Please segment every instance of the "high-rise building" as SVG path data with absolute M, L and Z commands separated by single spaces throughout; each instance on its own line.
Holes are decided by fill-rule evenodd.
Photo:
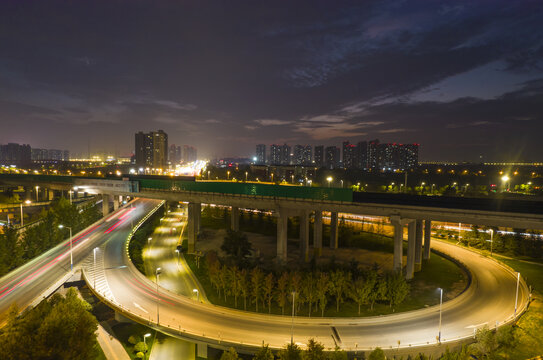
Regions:
M 276 144 L 272 144 L 271 146 L 270 144 L 270 164 L 273 165 L 280 165 L 281 163 L 282 156 L 281 155 L 282 151 L 281 146 Z
M 340 150 L 338 147 L 334 146 L 330 146 L 325 148 L 325 164 L 326 168 L 331 169 L 335 169 L 340 167 Z
M 285 144 L 282 146 L 281 147 L 281 165 L 290 165 L 291 161 L 291 148 L 289 145 Z
M 368 145 L 366 141 L 362 141 L 357 143 L 355 150 L 355 154 L 354 159 L 355 163 L 355 167 L 359 169 L 364 169 L 364 170 L 368 168 L 367 161 L 368 163 Z
M 27 166 L 31 164 L 31 149 L 30 145 L 26 144 L 9 143 L 5 145 L 0 145 L 0 165 L 6 165 Z
M 157 130 L 159 131 L 147 133 L 139 132 L 135 134 L 135 139 L 136 165 L 142 167 L 159 168 L 164 169 L 167 167 L 168 155 L 168 135 L 162 130 Z
M 355 146 L 349 143 L 351 142 L 345 140 L 342 144 L 342 148 L 343 156 L 342 155 L 343 168 L 347 169 L 351 169 L 354 168 L 355 164 L 354 160 L 355 150 Z
M 182 155 L 181 146 L 177 146 L 173 143 L 169 148 L 169 162 L 171 165 L 175 165 L 180 163 L 182 159 Z
M 259 144 L 257 145 L 256 146 L 256 164 L 262 165 L 266 163 L 266 145 L 264 144 Z
M 314 157 L 314 162 L 316 167 L 323 167 L 324 165 L 324 146 L 322 145 L 318 145 L 320 146 L 315 146 Z
M 183 162 L 188 163 L 193 162 L 197 160 L 197 150 L 195 147 L 188 145 L 184 145 L 183 148 L 182 159 L 183 157 Z
M 418 160 L 419 144 L 404 144 L 402 147 L 402 164 L 401 164 L 403 169 L 409 169 L 414 168 L 418 166 Z
M 312 148 L 310 145 L 306 145 L 303 149 L 303 154 L 302 159 L 303 157 L 302 164 L 305 165 L 311 165 L 312 161 Z
M 379 141 L 380 140 L 376 139 L 368 142 L 367 153 L 367 168 L 373 170 L 378 168 L 379 163 L 379 159 L 378 149 Z
M 292 161 L 293 165 L 311 165 L 312 157 L 312 147 L 309 145 L 295 145 L 294 150 L 294 155 Z

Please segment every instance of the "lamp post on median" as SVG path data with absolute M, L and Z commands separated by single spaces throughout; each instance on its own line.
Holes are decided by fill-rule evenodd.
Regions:
M 294 325 L 295 307 L 295 297 L 296 293 L 294 290 L 292 293 L 292 314 L 291 331 L 291 344 L 293 344 L 293 331 Z
M 21 221 L 21 227 L 25 226 L 24 225 L 24 219 L 23 208 L 23 204 L 22 201 L 20 205 Z M 26 200 L 24 203 L 27 205 L 28 205 L 32 202 L 30 200 Z
M 193 293 L 196 293 L 198 303 L 200 301 L 199 298 L 199 290 L 195 288 L 193 289 Z
M 175 249 L 175 251 L 177 254 L 177 265 L 179 265 L 179 260 L 180 254 L 179 253 L 179 249 Z
M 444 289 L 440 288 L 440 300 L 439 317 L 439 327 L 438 338 L 439 344 L 441 341 L 441 334 L 442 316 L 442 306 L 443 294 L 443 290 Z
M 148 333 L 143 336 L 144 340 L 144 344 L 145 346 L 144 345 L 145 350 L 145 354 L 147 353 L 146 338 L 152 336 L 150 335 L 152 334 Z
M 333 179 L 331 176 L 327 177 L 326 179 L 328 183 L 328 187 L 330 188 L 330 184 Z
M 73 253 L 72 242 L 73 244 L 72 237 L 72 227 L 65 226 L 61 224 L 57 226 L 61 229 L 65 227 L 69 229 L 70 236 L 69 240 L 70 244 L 70 263 L 71 267 L 70 268 L 72 272 L 73 268 Z
M 161 269 L 162 268 L 158 267 L 155 272 L 156 278 L 156 284 L 157 302 L 157 327 L 159 324 L 159 300 L 160 302 L 159 293 L 159 275 L 161 271 Z

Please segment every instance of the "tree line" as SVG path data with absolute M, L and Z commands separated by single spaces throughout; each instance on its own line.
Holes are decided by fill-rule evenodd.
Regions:
M 73 235 L 80 231 L 99 219 L 102 216 L 93 203 L 81 208 L 74 204 L 70 204 L 67 199 L 62 198 L 52 203 L 49 209 L 44 209 L 40 214 L 41 222 L 34 226 L 27 228 L 22 236 L 19 233 L 13 226 L 4 226 L 3 230 L 0 234 L 0 276 L 5 274 L 58 244 L 69 236 L 69 232 L 66 227 L 71 227 Z M 61 223 L 65 228 L 59 229 Z
M 393 309 L 404 301 L 409 294 L 410 286 L 400 273 L 392 272 L 381 274 L 375 269 L 360 271 L 354 277 L 350 271 L 339 269 L 327 271 L 322 270 L 267 272 L 258 267 L 248 268 L 241 268 L 236 265 L 222 264 L 218 257 L 207 255 L 206 260 L 208 277 L 213 288 L 217 295 L 225 301 L 233 299 L 235 308 L 243 306 L 243 310 L 266 311 L 271 314 L 272 305 L 281 308 L 281 313 L 285 314 L 285 307 L 294 301 L 296 313 L 305 312 L 310 316 L 319 311 L 322 317 L 329 304 L 335 305 L 336 313 L 340 311 L 341 304 L 351 301 L 358 306 L 358 315 L 363 304 L 369 306 L 372 311 L 376 302 L 386 303 Z

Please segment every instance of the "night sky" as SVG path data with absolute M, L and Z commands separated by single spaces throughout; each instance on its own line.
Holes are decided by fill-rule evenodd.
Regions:
M 543 3 L 539 1 L 430 1 L 221 1 L 48 1 L 1 0 L 0 5 L 0 142 L 30 143 L 34 147 L 69 149 L 72 153 L 107 152 L 125 155 L 134 151 L 134 131 L 164 129 L 169 135 L 169 143 L 195 145 L 203 156 L 253 156 L 256 143 L 274 143 L 339 145 L 345 139 L 355 142 L 377 138 L 384 142 L 421 143 L 420 160 L 483 161 L 543 161 Z

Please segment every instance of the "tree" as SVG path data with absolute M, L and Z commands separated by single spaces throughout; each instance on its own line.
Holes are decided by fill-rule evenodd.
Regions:
M 350 274 L 346 274 L 341 270 L 338 269 L 331 273 L 330 278 L 330 292 L 335 295 L 336 301 L 336 311 L 339 312 L 339 305 L 343 300 L 343 296 L 348 284 L 350 281 Z
M 365 280 L 365 286 L 366 286 L 371 289 L 369 292 L 368 296 L 368 300 L 371 306 L 369 310 L 373 311 L 375 301 L 376 301 L 380 298 L 379 283 L 378 279 L 377 278 L 377 272 L 373 270 L 370 270 L 367 274 Z
M 278 306 L 279 305 L 281 307 L 282 311 L 282 315 L 284 315 L 284 308 L 286 304 L 286 302 L 287 286 L 289 277 L 287 272 L 283 272 L 279 278 L 277 282 L 277 294 L 276 292 Z
M 331 360 L 348 360 L 348 357 L 347 352 L 336 346 L 333 352 L 330 353 L 328 359 Z
M 384 351 L 379 347 L 377 347 L 369 354 L 368 359 L 369 360 L 385 360 L 386 358 Z
M 323 344 L 319 342 L 312 338 L 311 337 L 308 341 L 306 350 L 303 354 L 302 358 L 305 360 L 326 360 L 326 357 L 324 352 L 324 348 Z
M 357 303 L 358 307 L 358 315 L 360 315 L 361 309 L 361 305 L 367 302 L 369 295 L 373 288 L 368 286 L 367 282 L 361 277 L 356 279 L 356 280 L 349 289 L 348 294 L 351 299 Z
M 263 343 L 262 346 L 252 359 L 255 360 L 274 360 L 274 356 L 272 351 L 271 350 L 268 345 Z
M 23 248 L 20 245 L 17 232 L 13 226 L 4 226 L 3 230 L 0 234 L 0 276 L 10 271 L 21 264 L 22 260 L 22 252 Z
M 499 346 L 494 332 L 489 329 L 487 325 L 482 328 L 478 329 L 475 337 L 476 341 L 473 345 L 474 349 L 479 355 L 490 358 L 493 358 L 495 353 Z
M 316 284 L 315 278 L 313 272 L 309 272 L 305 275 L 301 290 L 301 294 L 304 299 L 304 301 L 308 303 L 308 315 L 310 318 L 312 310 L 312 306 L 316 301 L 316 288 L 315 290 Z
M 251 272 L 251 283 L 252 287 L 251 287 L 253 299 L 255 304 L 255 309 L 257 313 L 258 311 L 258 303 L 261 298 L 263 284 L 264 276 L 261 270 L 257 267 L 255 267 Z
M 263 296 L 268 306 L 269 313 L 271 313 L 271 304 L 273 297 L 273 290 L 275 285 L 275 281 L 273 273 L 270 273 L 265 277 L 264 281 L 263 290 Z
M 321 310 L 321 315 L 323 318 L 324 314 L 324 310 L 327 308 L 326 307 L 328 300 L 327 296 L 329 289 L 329 278 L 327 274 L 322 272 L 320 273 L 319 273 L 317 282 L 316 287 L 316 292 L 319 306 Z
M 233 347 L 230 347 L 228 350 L 223 352 L 220 358 L 220 360 L 238 360 L 240 359 L 236 351 Z
M 410 286 L 400 272 L 394 272 L 390 273 L 386 276 L 386 295 L 388 299 L 390 307 L 393 307 L 403 302 L 408 295 L 410 290 Z
M 146 343 L 144 342 L 138 342 L 134 347 L 135 352 L 141 352 L 146 353 L 148 349 L 148 347 Z
M 302 358 L 302 351 L 297 344 L 293 343 L 288 343 L 286 347 L 279 352 L 279 359 L 282 360 L 301 360 Z
M 224 239 L 221 249 L 235 261 L 238 264 L 242 263 L 246 257 L 250 255 L 252 248 L 251 244 L 248 240 L 247 236 L 243 233 L 239 231 L 234 231 L 229 229 Z
M 228 282 L 230 285 L 231 292 L 234 297 L 234 305 L 237 309 L 237 299 L 240 293 L 239 279 L 239 275 L 240 269 L 236 266 L 234 266 L 229 268 L 228 277 Z
M 244 310 L 247 310 L 247 298 L 249 294 L 250 291 L 249 282 L 246 269 L 242 269 L 239 273 L 239 278 L 238 280 L 241 293 L 244 299 Z

